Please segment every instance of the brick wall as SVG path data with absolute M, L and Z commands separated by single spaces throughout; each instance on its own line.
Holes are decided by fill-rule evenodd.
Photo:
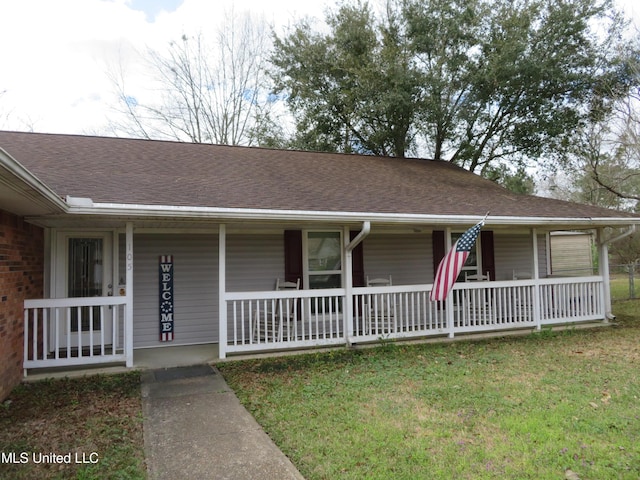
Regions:
M 1 402 L 22 379 L 23 344 L 23 300 L 43 297 L 44 266 L 44 232 L 41 228 L 25 223 L 22 218 L 0 210 L 0 400 Z

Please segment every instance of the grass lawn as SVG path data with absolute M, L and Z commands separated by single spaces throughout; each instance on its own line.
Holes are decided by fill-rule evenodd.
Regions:
M 611 298 L 614 300 L 625 300 L 630 298 L 629 276 L 625 274 L 615 274 L 610 277 Z M 640 277 L 637 273 L 634 282 L 634 294 L 636 299 L 640 299 Z
M 569 478 L 592 479 L 640 479 L 640 301 L 617 302 L 618 326 L 611 328 L 535 333 L 527 336 L 459 343 L 404 345 L 390 343 L 382 347 L 218 364 L 225 378 L 249 410 L 308 480 L 341 478 L 366 479 L 477 479 L 490 478 L 535 479 Z
M 615 303 L 618 327 L 558 332 L 544 331 L 526 336 L 458 343 L 400 345 L 392 343 L 376 348 L 219 364 L 219 368 L 242 401 L 308 480 L 341 478 L 394 479 L 480 479 L 484 478 L 537 479 L 566 478 L 595 479 L 640 479 L 640 300 Z M 139 372 L 45 381 L 20 385 L 0 407 L 0 479 L 143 479 L 146 475 L 144 456 Z M 71 455 L 71 463 L 33 463 L 32 453 Z M 9 463 L 11 452 L 19 462 L 24 451 L 29 455 L 28 463 Z M 74 463 L 79 458 L 98 463 Z
M 146 477 L 144 454 L 139 372 L 117 375 L 101 375 L 71 379 L 48 380 L 20 385 L 11 394 L 7 400 L 0 404 L 0 452 L 3 456 L 0 463 L 0 479 L 141 479 Z M 52 453 L 63 456 L 52 464 L 46 456 Z M 16 455 L 12 464 L 10 454 Z

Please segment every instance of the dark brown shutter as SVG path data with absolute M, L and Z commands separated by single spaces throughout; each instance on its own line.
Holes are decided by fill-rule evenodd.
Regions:
M 445 255 L 445 231 L 433 231 L 432 234 L 433 261 L 433 277 L 435 280 L 437 269 L 440 263 Z
M 304 280 L 303 275 L 303 263 L 302 240 L 302 231 L 298 230 L 284 230 L 284 259 L 285 281 L 290 282 L 295 282 L 300 278 L 300 288 L 306 288 L 303 284 Z
M 490 280 L 495 281 L 496 278 L 494 247 L 494 238 L 493 231 L 481 231 L 482 267 L 482 273 L 489 275 Z
M 364 242 L 360 242 L 352 252 L 352 281 L 354 287 L 358 287 L 365 286 L 364 262 L 363 245 Z M 353 240 L 359 233 L 358 231 L 350 231 L 350 240 Z

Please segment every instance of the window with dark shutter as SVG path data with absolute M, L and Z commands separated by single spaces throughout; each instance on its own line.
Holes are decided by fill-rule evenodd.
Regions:
M 298 277 L 301 281 L 301 288 L 313 288 L 314 285 L 309 285 L 309 277 L 305 280 L 304 273 L 303 230 L 286 230 L 284 234 L 285 260 L 285 281 L 297 282 Z M 310 264 L 308 269 L 314 271 L 310 277 L 319 277 L 314 280 L 321 281 L 323 277 L 328 277 L 324 280 L 331 280 L 328 275 L 342 275 L 342 264 L 333 273 L 327 274 L 328 264 L 332 262 L 330 251 L 326 249 L 327 243 L 335 242 L 335 238 L 328 238 L 339 234 L 339 232 L 326 232 L 328 236 L 324 238 L 323 232 L 306 232 L 306 235 L 311 235 L 311 242 L 307 236 L 308 249 L 324 250 L 324 252 L 319 251 L 307 253 Z M 352 252 L 352 264 L 353 286 L 365 286 L 363 241 Z M 358 232 L 350 232 L 351 239 L 355 238 Z M 336 286 L 341 287 L 341 278 L 340 283 Z M 331 268 L 335 270 L 335 265 Z

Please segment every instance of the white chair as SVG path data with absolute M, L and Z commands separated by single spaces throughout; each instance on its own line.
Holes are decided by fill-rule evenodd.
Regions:
M 300 279 L 298 278 L 296 282 L 292 282 L 282 281 L 278 277 L 276 280 L 276 285 L 275 290 L 277 291 L 290 290 L 299 290 L 300 283 Z
M 392 284 L 392 277 L 390 274 L 388 278 L 376 278 L 370 279 L 367 275 L 366 280 L 366 286 L 368 287 L 385 286 L 391 286 Z
M 532 277 L 531 272 L 527 271 L 523 271 L 513 270 L 513 280 L 526 279 L 532 279 Z
M 264 302 L 258 302 L 253 325 L 253 333 L 254 341 L 259 342 L 268 342 L 283 341 L 284 325 L 287 325 L 287 333 L 291 328 L 291 322 L 295 322 L 296 310 L 296 299 L 283 299 L 279 298 L 274 301 L 267 300 L 266 307 Z M 296 282 L 284 281 L 277 277 L 275 289 L 277 291 L 299 290 L 300 284 L 299 277 Z M 272 308 L 275 303 L 275 309 Z
M 395 315 L 395 309 L 394 294 L 390 293 L 382 293 L 378 294 L 372 294 L 368 295 L 368 299 L 366 313 L 366 321 L 365 329 L 366 333 L 375 334 L 389 333 L 393 331 L 393 326 Z M 381 287 L 392 286 L 392 277 L 390 274 L 388 277 L 366 278 L 366 287 Z
M 465 282 L 478 281 L 490 281 L 490 277 L 488 273 L 486 275 L 482 274 L 470 274 L 467 272 L 465 272 Z
M 465 306 L 464 310 L 466 315 L 469 317 L 467 321 L 474 322 L 481 319 L 485 320 L 488 312 L 491 311 L 492 297 L 491 291 L 484 289 L 464 289 L 463 293 Z M 465 271 L 464 274 L 465 282 L 487 282 L 491 280 L 489 274 L 482 274 L 470 273 Z

